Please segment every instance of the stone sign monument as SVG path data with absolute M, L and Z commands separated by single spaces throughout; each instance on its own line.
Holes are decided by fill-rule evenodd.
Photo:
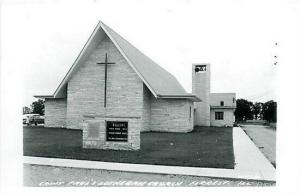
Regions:
M 140 117 L 118 117 L 99 115 L 85 115 L 86 120 L 84 121 L 83 128 L 83 148 L 98 149 L 103 149 L 126 150 L 140 150 L 140 137 L 141 121 Z

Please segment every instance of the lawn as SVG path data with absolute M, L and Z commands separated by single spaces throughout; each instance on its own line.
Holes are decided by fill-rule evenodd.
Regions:
M 29 127 L 25 126 L 23 129 L 23 147 L 25 156 L 30 156 L 47 157 L 73 159 L 102 161 L 127 163 L 150 164 L 178 166 L 204 167 L 217 168 L 223 168 L 234 169 L 234 158 L 232 136 L 232 128 L 210 127 L 196 127 L 191 133 L 175 133 L 147 132 L 141 133 L 141 149 L 138 151 L 124 151 L 108 150 L 82 149 L 82 131 L 54 128 L 46 128 L 39 126 L 33 126 Z

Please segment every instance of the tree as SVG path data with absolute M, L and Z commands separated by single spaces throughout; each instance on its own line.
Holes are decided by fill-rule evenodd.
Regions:
M 257 120 L 257 119 L 262 117 L 262 111 L 263 103 L 259 102 L 255 102 L 257 103 L 254 103 L 252 110 L 253 114 L 255 119 Z
M 31 106 L 32 112 L 32 113 L 37 114 L 44 115 L 44 100 L 39 99 L 38 101 L 33 102 Z
M 262 111 L 262 113 L 263 119 L 268 121 L 269 122 L 277 122 L 277 103 L 275 101 L 271 100 L 263 104 Z
M 234 115 L 235 113 L 236 121 L 237 121 L 240 122 L 238 121 L 252 120 L 253 118 L 252 107 L 253 109 L 253 103 L 244 99 L 237 99 L 236 104 L 236 109 Z

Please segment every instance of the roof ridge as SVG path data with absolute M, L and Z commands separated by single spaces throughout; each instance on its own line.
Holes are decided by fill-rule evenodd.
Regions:
M 141 53 L 139 54 L 141 54 L 145 57 L 152 61 L 157 67 L 163 70 L 170 75 L 176 79 L 177 79 L 176 77 L 164 68 L 162 66 L 158 65 L 158 63 L 156 62 L 141 51 L 135 46 L 130 42 L 128 41 L 121 35 L 111 28 L 101 21 L 99 21 L 103 26 L 104 24 L 104 27 L 108 28 L 115 33 L 118 34 L 120 38 L 135 49 Z
M 159 65 L 149 57 L 142 52 L 132 44 L 100 20 L 82 49 L 69 70 L 53 94 L 53 98 L 59 98 L 66 97 L 67 85 L 73 74 L 77 72 L 78 68 L 84 63 L 91 52 L 93 52 L 93 48 L 102 41 L 102 37 L 103 33 L 107 35 L 114 45 L 132 68 L 138 75 L 147 87 L 156 98 L 159 98 L 159 96 L 190 96 L 185 90 L 174 75 Z
M 108 35 L 112 36 L 112 38 L 132 63 L 133 66 L 137 68 L 137 71 L 142 70 L 141 74 L 145 79 L 145 83 L 149 82 L 148 78 L 152 79 L 152 81 L 150 80 L 152 84 L 156 82 L 151 76 L 155 77 L 159 80 L 164 80 L 164 82 L 159 83 L 163 86 L 159 87 L 157 82 L 155 89 L 164 87 L 164 91 L 156 91 L 156 94 L 165 95 L 167 91 L 172 92 L 170 93 L 185 94 L 187 93 L 175 76 L 165 69 L 159 65 L 153 60 L 137 48 L 118 33 L 102 22 L 101 21 L 101 26 L 103 27 L 105 31 L 108 31 Z M 174 89 L 166 88 L 167 86 L 168 84 L 168 86 L 173 85 Z M 156 72 L 151 74 L 151 70 Z M 163 78 L 158 76 L 162 76 L 166 78 Z M 132 56 L 127 56 L 127 54 L 131 55 Z M 127 47 L 124 50 L 123 47 Z M 147 68 L 147 73 L 145 69 L 145 68 Z M 132 60 L 132 59 L 136 61 L 132 61 Z M 142 62 L 140 61 L 138 60 L 142 60 Z M 149 87 L 147 84 L 146 85 Z

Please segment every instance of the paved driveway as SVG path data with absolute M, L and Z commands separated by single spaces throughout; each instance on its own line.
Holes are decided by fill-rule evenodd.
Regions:
M 243 125 L 242 127 L 245 131 L 247 134 L 261 151 L 272 164 L 276 167 L 276 130 L 273 129 L 267 126 L 255 125 Z

